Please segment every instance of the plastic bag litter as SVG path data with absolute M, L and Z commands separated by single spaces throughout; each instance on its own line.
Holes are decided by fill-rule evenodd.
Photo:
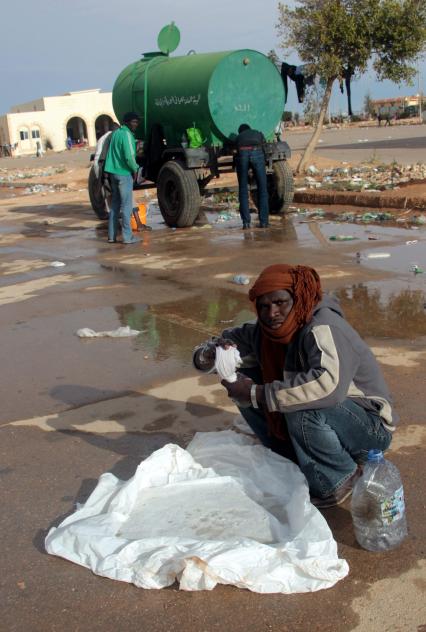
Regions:
M 63 267 L 67 264 L 61 261 L 52 261 L 50 264 L 51 267 Z
M 142 331 L 132 329 L 128 326 L 122 326 L 124 327 L 119 327 L 115 330 L 107 331 L 103 331 L 97 332 L 92 329 L 88 328 L 82 328 L 76 331 L 76 335 L 81 338 L 109 337 L 130 337 L 139 335 Z
M 244 436 L 229 431 L 214 433 L 198 433 L 185 451 L 173 443 L 159 449 L 139 465 L 134 476 L 129 481 L 121 481 L 110 473 L 103 474 L 88 500 L 58 526 L 50 530 L 45 541 L 46 551 L 85 566 L 98 575 L 132 583 L 143 588 L 161 588 L 172 585 L 177 580 L 182 590 L 211 590 L 218 584 L 228 584 L 260 593 L 289 593 L 314 591 L 331 587 L 349 573 L 346 561 L 338 558 L 336 543 L 324 518 L 310 502 L 306 479 L 296 465 Z

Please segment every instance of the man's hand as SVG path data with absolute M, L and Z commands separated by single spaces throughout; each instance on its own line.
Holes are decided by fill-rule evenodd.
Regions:
M 232 383 L 222 379 L 221 384 L 226 388 L 229 397 L 237 402 L 244 403 L 250 403 L 251 399 L 250 395 L 251 387 L 254 383 L 251 378 L 247 377 L 240 373 L 236 373 L 238 378 L 236 382 Z

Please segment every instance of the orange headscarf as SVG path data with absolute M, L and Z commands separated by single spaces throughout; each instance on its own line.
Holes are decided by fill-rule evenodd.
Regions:
M 249 298 L 255 305 L 257 312 L 257 299 L 265 294 L 280 290 L 287 290 L 293 297 L 293 306 L 285 321 L 278 330 L 273 330 L 262 323 L 260 319 L 258 321 L 262 332 L 261 345 L 261 369 L 264 383 L 269 383 L 275 380 L 282 380 L 286 349 L 298 330 L 311 320 L 314 308 L 322 298 L 322 293 L 320 279 L 316 271 L 312 268 L 304 266 L 291 266 L 284 264 L 277 264 L 265 268 L 255 282 L 249 293 Z M 282 439 L 287 437 L 284 426 L 282 415 L 278 413 L 272 413 L 266 412 L 270 433 Z

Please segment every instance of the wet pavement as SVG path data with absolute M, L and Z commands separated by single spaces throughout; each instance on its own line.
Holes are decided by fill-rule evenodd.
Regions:
M 153 203 L 150 220 L 155 230 L 141 235 L 142 243 L 130 247 L 107 244 L 105 225 L 96 220 L 84 197 L 63 193 L 61 199 L 40 196 L 0 204 L 0 331 L 3 362 L 0 421 L 1 444 L 0 479 L 2 494 L 2 630 L 15 631 L 180 630 L 249 632 L 362 631 L 418 631 L 426 624 L 424 593 L 426 582 L 424 457 L 425 433 L 424 378 L 426 371 L 426 274 L 412 272 L 413 265 L 426 270 L 426 227 L 391 222 L 343 222 L 328 212 L 324 218 L 295 212 L 283 219 L 274 216 L 270 230 L 243 231 L 231 207 L 227 221 L 218 221 L 218 212 L 206 207 L 195 227 L 173 230 L 165 226 Z M 246 286 L 233 284 L 234 274 L 246 274 L 252 281 L 267 264 L 279 262 L 301 263 L 317 267 L 326 290 L 339 297 L 349 321 L 368 341 L 379 360 L 394 395 L 401 422 L 389 455 L 403 474 L 410 535 L 398 551 L 374 554 L 361 550 L 354 540 L 348 504 L 324 512 L 338 543 L 340 556 L 349 561 L 350 575 L 328 591 L 302 595 L 260 595 L 220 585 L 211 592 L 185 593 L 173 587 L 159 591 L 148 591 L 93 575 L 90 571 L 44 553 L 43 542 L 46 532 L 89 496 L 102 472 L 110 471 L 120 478 L 130 478 L 139 462 L 168 441 L 185 446 L 196 431 L 213 431 L 231 427 L 237 413 L 214 376 L 199 376 L 191 367 L 192 346 L 225 328 L 253 317 Z M 137 338 L 81 340 L 75 334 L 80 327 L 106 330 L 126 325 L 141 331 Z M 351 241 L 331 241 L 336 234 L 356 237 Z M 368 258 L 377 252 L 391 255 L 385 258 Z M 54 260 L 66 265 L 52 268 Z

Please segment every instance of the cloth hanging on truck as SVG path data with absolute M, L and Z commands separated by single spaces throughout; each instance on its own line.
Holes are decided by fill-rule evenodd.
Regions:
M 288 94 L 288 77 L 295 83 L 297 95 L 299 103 L 303 103 L 306 87 L 313 85 L 315 78 L 315 74 L 309 73 L 309 65 L 301 65 L 297 66 L 288 64 L 284 61 L 281 65 L 280 73 L 284 84 L 285 92 L 285 103 L 287 102 Z

